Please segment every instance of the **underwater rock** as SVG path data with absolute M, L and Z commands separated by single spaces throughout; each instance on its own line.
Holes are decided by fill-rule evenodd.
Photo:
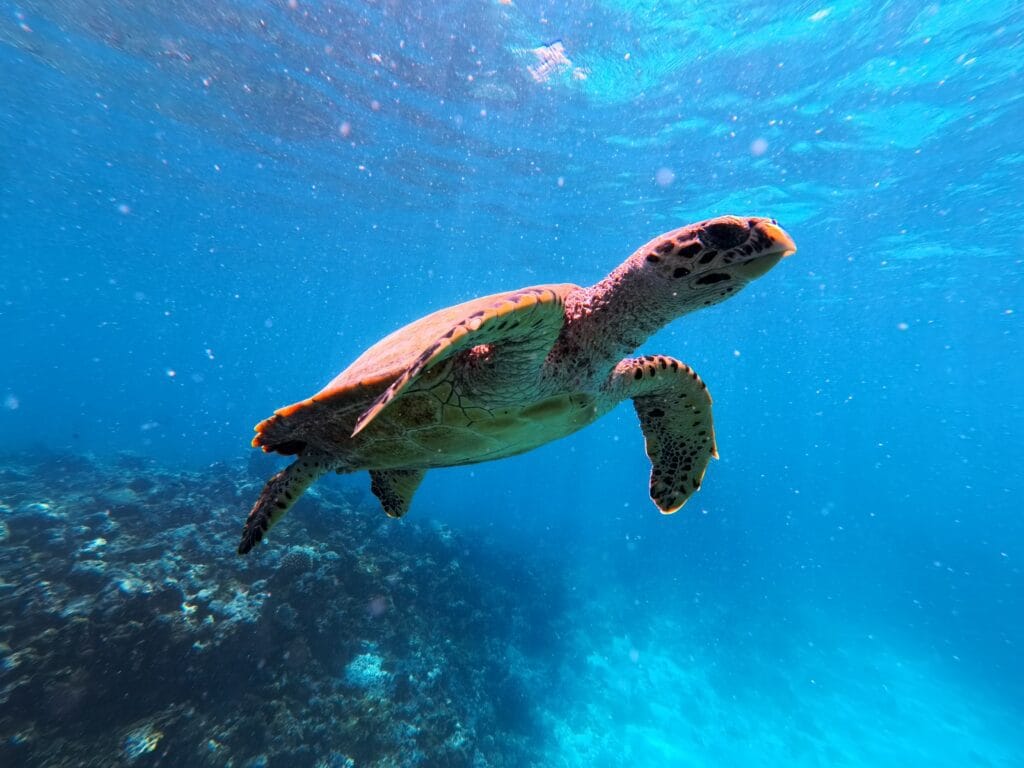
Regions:
M 322 487 L 297 506 L 290 525 L 274 531 L 273 543 L 247 559 L 234 556 L 234 541 L 254 486 L 247 468 L 217 464 L 204 473 L 172 472 L 146 459 L 123 455 L 108 463 L 83 456 L 8 457 L 0 467 L 0 766 L 221 766 L 339 768 L 427 765 L 504 767 L 534 764 L 542 736 L 530 713 L 520 674 L 508 668 L 508 652 L 522 639 L 550 648 L 552 612 L 539 610 L 522 592 L 543 590 L 526 569 L 465 556 L 471 547 L 449 528 L 412 520 L 388 521 L 374 504 L 360 509 L 352 492 Z M 537 678 L 557 674 L 554 662 L 538 658 Z

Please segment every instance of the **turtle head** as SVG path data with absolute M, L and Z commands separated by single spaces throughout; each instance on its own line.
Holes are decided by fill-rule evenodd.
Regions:
M 727 215 L 690 225 L 670 232 L 652 241 L 638 253 L 644 264 L 644 270 L 652 274 L 661 286 L 668 286 L 674 303 L 681 303 L 677 315 L 720 302 L 737 292 L 748 283 L 765 274 L 783 258 L 797 251 L 795 243 L 774 219 Z

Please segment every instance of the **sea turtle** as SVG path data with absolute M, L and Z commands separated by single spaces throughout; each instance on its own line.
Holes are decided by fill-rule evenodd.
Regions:
M 654 332 L 683 314 L 724 301 L 796 250 L 795 244 L 774 220 L 727 215 L 680 228 L 649 241 L 599 283 L 586 288 L 571 284 L 541 285 L 483 297 L 431 313 L 377 342 L 315 396 L 281 409 L 256 426 L 253 446 L 298 458 L 270 479 L 246 519 L 238 553 L 247 554 L 317 478 L 330 471 L 345 473 L 369 469 L 372 490 L 389 516 L 401 518 L 428 469 L 477 463 L 519 454 L 584 428 L 626 398 L 633 399 L 651 463 L 650 496 L 662 513 L 676 512 L 699 487 L 710 459 L 717 456 L 708 388 L 690 367 L 666 355 L 625 358 Z

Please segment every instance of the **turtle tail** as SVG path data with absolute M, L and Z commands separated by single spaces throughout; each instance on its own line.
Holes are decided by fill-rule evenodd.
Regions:
M 238 549 L 240 555 L 246 554 L 258 544 L 269 529 L 280 520 L 301 496 L 317 479 L 333 468 L 333 462 L 324 455 L 307 452 L 286 468 L 272 476 L 267 482 L 247 517 Z

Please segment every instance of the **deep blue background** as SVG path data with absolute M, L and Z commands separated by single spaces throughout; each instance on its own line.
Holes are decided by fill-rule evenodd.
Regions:
M 245 457 L 253 423 L 322 386 L 375 339 L 431 310 L 478 295 L 543 282 L 595 282 L 649 237 L 691 221 L 727 212 L 778 217 L 801 250 L 740 297 L 669 326 L 643 348 L 689 361 L 712 389 L 721 459 L 710 467 L 704 488 L 679 515 L 662 519 L 647 499 L 647 463 L 633 411 L 625 406 L 589 430 L 521 458 L 431 474 L 412 511 L 466 529 L 485 525 L 511 550 L 554 554 L 571 541 L 582 590 L 613 619 L 621 595 L 633 630 L 711 602 L 729 647 L 717 664 L 753 648 L 786 670 L 800 651 L 883 638 L 897 658 L 928 665 L 926 703 L 946 695 L 971 710 L 981 698 L 1013 720 L 1024 710 L 1024 591 L 1022 317 L 1024 313 L 1024 153 L 1020 152 L 1024 21 L 1008 2 L 942 4 L 438 3 L 158 3 L 0 2 L 0 434 L 4 448 L 143 453 L 185 467 Z M 560 38 L 574 67 L 539 84 L 530 76 L 535 48 Z M 1021 750 L 1019 733 L 994 746 L 963 725 L 975 752 L 994 763 Z M 821 663 L 853 681 L 874 652 L 858 647 Z M 955 760 L 934 732 L 894 754 Z

